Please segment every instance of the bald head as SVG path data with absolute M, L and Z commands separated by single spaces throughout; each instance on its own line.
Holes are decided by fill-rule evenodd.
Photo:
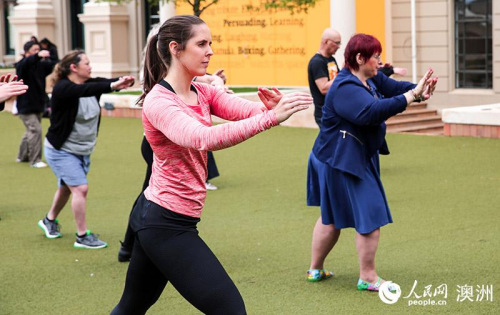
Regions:
M 331 28 L 328 28 L 323 31 L 321 39 L 320 49 L 320 53 L 326 57 L 326 56 L 330 56 L 334 55 L 341 45 L 341 36 L 339 32 Z
M 326 40 L 327 39 L 331 39 L 335 38 L 339 40 L 340 40 L 340 33 L 337 31 L 331 28 L 327 28 L 323 31 L 322 36 L 322 41 Z

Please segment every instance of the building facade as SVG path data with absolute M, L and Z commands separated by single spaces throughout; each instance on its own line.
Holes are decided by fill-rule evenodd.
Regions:
M 261 0 L 222 0 L 202 13 L 202 17 L 212 29 L 215 53 L 210 70 L 225 68 L 231 85 L 307 86 L 306 70 L 309 59 L 318 49 L 321 31 L 330 25 L 341 32 L 344 46 L 353 33 L 362 32 L 375 35 L 382 42 L 384 61 L 409 69 L 407 80 L 421 76 L 428 67 L 433 67 L 439 78 L 439 84 L 430 106 L 438 109 L 452 107 L 500 103 L 500 0 L 321 0 L 306 13 L 290 14 L 286 11 L 272 12 L 264 9 Z M 84 48 L 92 63 L 94 75 L 111 76 L 130 74 L 138 76 L 142 52 L 150 26 L 176 14 L 192 13 L 192 9 L 185 1 L 177 0 L 177 7 L 171 2 L 152 7 L 146 0 L 133 0 L 118 5 L 91 0 L 0 0 L 0 64 L 11 64 L 20 58 L 22 45 L 33 36 L 50 38 L 58 47 L 60 56 L 75 48 Z M 343 51 L 339 50 L 336 56 L 341 64 Z

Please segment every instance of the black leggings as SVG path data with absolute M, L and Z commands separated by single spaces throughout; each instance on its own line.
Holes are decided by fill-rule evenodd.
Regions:
M 153 156 L 153 152 L 151 147 L 144 135 L 141 145 L 141 150 L 142 156 L 146 163 L 147 163 L 147 167 L 145 177 L 143 184 L 142 191 L 136 199 L 132 207 L 131 213 L 136 205 L 138 200 L 144 191 L 149 185 L 150 178 L 152 173 Z M 135 234 L 128 223 L 123 243 L 123 245 L 129 249 L 133 248 L 135 238 Z
M 161 228 L 149 228 L 138 231 L 126 279 L 125 288 L 120 302 L 114 309 L 111 314 L 144 314 L 157 300 L 169 281 L 183 297 L 200 311 L 206 314 L 246 314 L 243 300 L 237 288 L 213 253 L 196 232 L 178 231 Z

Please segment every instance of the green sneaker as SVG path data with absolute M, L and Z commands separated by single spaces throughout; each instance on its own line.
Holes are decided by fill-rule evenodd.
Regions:
M 44 231 L 46 237 L 52 239 L 61 237 L 62 235 L 60 232 L 60 226 L 58 222 L 58 218 L 53 221 L 49 221 L 45 216 L 45 218 L 41 220 L 38 222 L 38 226 Z
M 98 239 L 98 235 L 97 235 L 93 233 L 92 234 L 90 230 L 87 230 L 86 234 L 82 237 L 81 237 L 77 235 L 76 238 L 74 245 L 75 248 L 95 249 L 106 248 L 108 244 L 105 242 Z

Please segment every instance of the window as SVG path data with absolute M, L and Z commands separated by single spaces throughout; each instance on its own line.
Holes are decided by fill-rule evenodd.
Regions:
M 492 88 L 492 0 L 455 0 L 455 70 L 456 88 Z
M 81 23 L 77 15 L 83 13 L 83 5 L 89 0 L 70 0 L 70 12 L 71 34 L 71 45 L 72 49 L 85 49 L 84 27 L 83 23 Z
M 144 0 L 145 22 L 145 39 L 147 39 L 147 37 L 153 25 L 157 24 L 160 22 L 159 9 L 159 5 L 154 5 L 150 4 L 148 0 Z
M 14 38 L 15 38 L 13 29 L 10 25 L 8 17 L 12 15 L 14 7 L 16 4 L 16 0 L 3 0 L 4 24 L 4 35 L 5 55 L 15 55 L 15 45 Z

